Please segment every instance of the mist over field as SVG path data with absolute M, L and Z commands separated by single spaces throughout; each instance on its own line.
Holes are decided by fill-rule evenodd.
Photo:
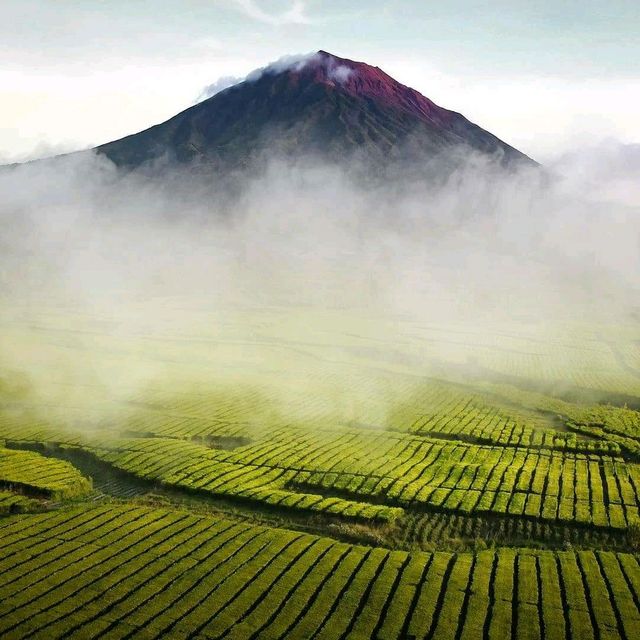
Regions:
M 500 640 L 504 638 L 636 640 L 640 635 L 640 153 L 637 7 L 591 3 L 319 3 L 301 0 L 136 3 L 5 0 L 0 85 L 0 639 L 114 638 L 276 640 Z
M 7 168 L 0 173 L 1 240 L 0 263 L 3 326 L 31 330 L 34 338 L 3 339 L 0 354 L 3 370 L 38 398 L 56 402 L 68 394 L 83 397 L 86 384 L 104 388 L 120 400 L 130 400 L 152 383 L 174 388 L 207 383 L 275 387 L 286 400 L 291 382 L 261 373 L 264 364 L 298 372 L 297 386 L 305 379 L 308 392 L 323 395 L 316 371 L 296 362 L 293 352 L 274 354 L 266 347 L 261 315 L 278 309 L 276 322 L 292 349 L 320 342 L 339 351 L 344 337 L 360 334 L 378 341 L 381 354 L 396 367 L 412 362 L 407 340 L 419 326 L 436 329 L 424 343 L 425 355 L 411 371 L 424 376 L 451 362 L 459 368 L 476 361 L 472 352 L 461 351 L 460 343 L 490 344 L 493 332 L 523 333 L 543 341 L 570 335 L 577 324 L 595 326 L 615 319 L 623 324 L 638 312 L 638 290 L 640 213 L 633 197 L 634 181 L 633 148 L 608 144 L 606 154 L 599 148 L 561 158 L 546 168 L 504 172 L 488 159 L 470 155 L 463 166 L 438 184 L 412 176 L 372 183 L 318 159 L 273 159 L 259 171 L 236 176 L 234 188 L 185 172 L 158 179 L 141 172 L 121 173 L 107 158 L 89 152 Z M 104 335 L 139 342 L 116 365 L 110 348 L 36 349 L 38 333 L 53 328 L 61 333 L 79 331 L 79 337 Z M 153 357 L 153 340 L 196 340 L 195 363 L 212 347 L 197 339 L 230 342 L 225 356 L 211 352 L 205 366 L 185 370 L 185 360 Z M 329 361 L 322 363 L 349 386 L 352 374 Z M 612 156 L 618 157 L 626 172 L 608 172 Z M 340 404 L 333 394 L 326 403 Z

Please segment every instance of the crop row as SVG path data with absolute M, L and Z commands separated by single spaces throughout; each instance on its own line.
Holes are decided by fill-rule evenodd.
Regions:
M 578 439 L 574 433 L 531 427 L 516 421 L 500 412 L 497 408 L 465 407 L 458 412 L 423 415 L 416 419 L 409 429 L 412 433 L 434 437 L 458 438 L 483 444 L 495 444 L 505 446 L 513 446 L 599 453 L 614 455 L 621 453 L 617 443 L 604 439 Z
M 85 443 L 99 458 L 125 471 L 158 482 L 222 496 L 230 496 L 275 506 L 391 521 L 401 513 L 393 507 L 427 508 L 466 513 L 499 513 L 551 521 L 574 522 L 621 529 L 637 521 L 640 502 L 640 467 L 616 457 L 539 448 L 490 446 L 363 428 L 319 429 L 280 427 L 261 437 L 230 450 L 213 449 L 195 441 L 165 438 L 85 439 Z
M 93 451 L 96 456 L 118 468 L 147 479 L 193 491 L 263 503 L 272 507 L 294 509 L 368 520 L 394 521 L 403 511 L 397 507 L 367 503 L 365 499 L 356 501 L 334 497 L 326 498 L 317 493 L 308 493 L 286 489 L 288 484 L 295 481 L 297 471 L 284 468 L 269 468 L 257 465 L 228 463 L 216 457 L 222 453 L 191 442 L 153 438 L 118 441 L 114 441 L 108 449 L 108 442 Z
M 68 431 L 57 429 L 38 421 L 23 417 L 17 418 L 11 415 L 3 414 L 0 406 L 0 438 L 3 440 L 22 440 L 34 442 L 54 442 L 77 443 L 81 441 L 80 437 L 75 437 Z
M 386 432 L 352 432 L 330 435 L 300 430 L 296 437 L 277 438 L 228 452 L 215 452 L 216 459 L 231 463 L 297 471 L 289 486 L 297 484 L 325 493 L 333 491 L 335 495 L 362 497 L 400 506 L 424 505 L 465 512 L 492 512 L 621 528 L 637 520 L 640 501 L 640 468 L 618 458 L 534 449 L 482 446 L 459 442 L 446 442 L 425 438 L 395 436 Z
M 609 458 L 593 458 L 579 454 L 572 456 L 553 453 L 455 445 L 432 447 L 419 463 L 399 465 L 381 477 L 370 477 L 344 471 L 334 472 L 330 470 L 300 473 L 296 479 L 309 489 L 316 487 L 320 491 L 339 491 L 335 495 L 362 495 L 383 503 L 415 507 L 420 505 L 470 513 L 499 513 L 567 522 L 576 522 L 604 527 L 623 528 L 638 521 L 640 478 L 637 468 Z
M 622 366 L 606 345 L 596 345 L 592 343 L 594 348 L 565 350 L 543 355 L 496 352 L 484 354 L 477 359 L 486 371 L 502 375 L 524 378 L 540 382 L 552 383 L 562 381 L 579 388 L 640 395 L 640 387 L 637 377 Z
M 552 397 L 518 391 L 512 388 L 490 393 L 481 392 L 475 387 L 466 387 L 435 380 L 411 383 L 401 376 L 380 373 L 368 375 L 353 374 L 349 379 L 350 393 L 355 399 L 344 411 L 338 394 L 334 403 L 331 397 L 341 380 L 328 374 L 318 376 L 319 393 L 289 393 L 285 402 L 277 393 L 245 387 L 241 389 L 219 388 L 184 394 L 149 390 L 124 405 L 108 408 L 101 422 L 104 429 L 166 437 L 190 438 L 223 437 L 259 439 L 293 422 L 325 431 L 341 426 L 371 426 L 403 432 L 470 439 L 480 443 L 555 449 L 616 455 L 622 447 L 635 453 L 640 452 L 640 413 L 630 409 L 598 405 L 584 407 Z M 41 420 L 17 419 L 13 413 L 0 414 L 0 437 L 28 439 L 34 441 L 52 440 L 53 436 L 70 444 L 70 435 L 55 428 L 55 407 L 45 407 L 51 424 L 44 424 Z M 594 438 L 580 438 L 564 429 L 557 431 L 553 416 L 562 416 L 563 421 Z M 72 407 L 58 407 L 62 415 L 80 411 Z M 77 418 L 88 419 L 92 409 L 88 406 Z M 110 421 L 109 414 L 118 414 L 118 423 Z M 37 416 L 44 415 L 41 406 Z
M 62 461 L 43 457 L 35 452 L 0 449 L 0 483 L 6 488 L 19 490 L 28 493 L 55 499 L 62 499 L 80 496 L 90 492 L 92 488 L 91 482 L 69 463 Z
M 554 418 L 539 411 L 515 408 L 513 404 L 502 402 L 497 398 L 484 397 L 469 390 L 463 391 L 444 384 L 428 383 L 418 389 L 406 399 L 398 398 L 388 418 L 387 427 L 394 429 L 424 435 L 437 435 L 467 438 L 487 444 L 500 444 L 506 446 L 518 446 L 609 453 L 616 453 L 620 450 L 616 444 L 605 441 L 578 439 L 575 434 L 557 430 Z
M 418 434 L 471 439 L 479 443 L 554 449 L 618 455 L 622 446 L 633 451 L 640 450 L 640 443 L 628 442 L 630 438 L 640 437 L 640 413 L 628 409 L 600 406 L 583 407 L 544 396 L 532 408 L 516 407 L 514 402 L 480 394 L 434 380 L 414 387 L 388 379 L 382 387 L 375 377 L 370 380 L 354 380 L 353 394 L 359 398 L 357 407 L 351 409 L 349 419 L 337 410 L 327 412 L 326 398 L 306 395 L 303 401 L 291 397 L 285 405 L 278 404 L 274 398 L 248 390 L 245 394 L 233 393 L 226 396 L 221 393 L 181 396 L 159 393 L 144 402 L 142 396 L 136 405 L 140 409 L 126 417 L 124 429 L 131 432 L 181 438 L 219 436 L 259 439 L 290 423 L 292 414 L 300 424 L 327 431 L 335 430 L 337 425 L 352 427 L 371 427 Z M 558 431 L 552 415 L 561 415 L 570 426 L 603 426 L 605 430 L 573 429 L 597 437 L 580 438 L 565 429 Z M 386 408 L 380 416 L 380 405 Z
M 538 449 L 485 446 L 375 431 L 353 430 L 326 432 L 283 428 L 264 439 L 229 451 L 212 449 L 197 443 L 174 439 L 144 438 L 95 442 L 94 454 L 118 468 L 148 479 L 193 490 L 263 502 L 270 505 L 366 518 L 393 519 L 400 513 L 390 507 L 434 508 L 465 513 L 499 513 L 551 521 L 574 522 L 621 529 L 637 521 L 640 502 L 640 470 L 637 465 L 613 457 Z
M 475 553 L 407 552 L 353 546 L 310 535 L 157 509 L 113 506 L 60 511 L 43 515 L 13 517 L 0 523 L 0 635 L 15 638 L 125 638 L 197 637 L 243 639 L 248 638 L 440 638 L 520 638 L 635 638 L 640 627 L 640 567 L 634 555 L 606 552 L 560 552 L 507 549 Z
M 569 524 L 561 524 L 515 517 L 504 517 L 498 518 L 487 515 L 469 515 L 458 512 L 412 512 L 407 513 L 402 526 L 393 530 L 391 538 L 394 548 L 409 550 L 419 549 L 424 550 L 444 549 L 451 550 L 465 550 L 486 548 L 487 544 L 491 546 L 515 546 L 554 549 L 562 549 L 569 545 L 586 548 L 617 550 L 627 550 L 634 541 L 627 532 L 608 529 L 604 530 L 591 527 L 582 527 Z
M 28 498 L 22 495 L 7 491 L 0 491 L 0 515 L 4 514 L 30 510 L 31 508 L 35 507 L 35 501 Z

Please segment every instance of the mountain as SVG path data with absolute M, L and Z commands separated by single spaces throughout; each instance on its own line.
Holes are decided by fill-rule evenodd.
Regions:
M 472 151 L 495 158 L 502 166 L 535 165 L 534 161 L 458 113 L 442 108 L 415 90 L 400 83 L 378 68 L 320 51 L 310 56 L 286 63 L 276 64 L 249 75 L 246 80 L 228 88 L 162 123 L 141 132 L 98 147 L 96 151 L 105 155 L 120 167 L 131 168 L 191 163 L 207 170 L 237 169 L 263 158 L 281 154 L 291 157 L 311 153 L 334 160 L 358 160 L 374 166 L 388 165 L 391 161 L 422 160 L 453 164 Z

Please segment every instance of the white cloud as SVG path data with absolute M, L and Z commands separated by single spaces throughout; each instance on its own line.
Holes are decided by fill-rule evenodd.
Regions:
M 297 54 L 284 56 L 272 62 L 268 66 L 258 68 L 250 72 L 246 77 L 224 76 L 204 88 L 195 102 L 200 102 L 213 96 L 229 87 L 244 81 L 255 82 L 267 73 L 273 75 L 290 70 L 298 72 L 311 63 L 325 65 L 329 79 L 337 83 L 343 83 L 355 72 L 346 65 L 337 64 L 334 59 L 321 57 L 317 51 L 305 54 Z
M 305 65 L 317 55 L 316 53 L 310 53 L 306 54 L 288 55 L 280 58 L 266 66 L 255 69 L 245 76 L 224 76 L 203 88 L 195 102 L 197 103 L 212 97 L 230 87 L 245 81 L 254 82 L 261 78 L 265 73 L 270 74 L 276 74 L 290 69 L 298 71 L 302 69 Z
M 345 82 L 354 72 L 353 70 L 345 65 L 338 65 L 329 69 L 329 78 L 336 82 L 341 83 Z
M 289 70 L 300 71 L 310 62 L 316 58 L 318 54 L 315 51 L 310 53 L 289 55 L 283 56 L 263 67 L 253 70 L 247 75 L 246 80 L 251 81 L 256 81 L 265 74 L 270 74 L 274 75 Z
M 233 76 L 223 76 L 211 84 L 205 87 L 195 102 L 200 102 L 212 97 L 217 94 L 226 89 L 243 81 L 244 78 Z
M 563 178 L 565 188 L 593 199 L 637 208 L 640 202 L 640 144 L 623 144 L 616 140 L 609 138 L 587 148 L 580 147 L 564 153 L 548 164 L 551 169 Z
M 289 9 L 277 14 L 273 14 L 265 11 L 256 0 L 234 0 L 235 4 L 248 16 L 258 21 L 276 26 L 280 26 L 288 24 L 310 24 L 310 20 L 305 12 L 306 10 L 305 2 L 301 0 L 294 0 Z

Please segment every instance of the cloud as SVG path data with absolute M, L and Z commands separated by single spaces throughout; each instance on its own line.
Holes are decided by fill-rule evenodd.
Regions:
M 268 13 L 254 0 L 234 0 L 235 4 L 249 17 L 253 19 L 270 25 L 279 26 L 291 24 L 310 24 L 311 21 L 305 13 L 306 9 L 305 3 L 301 0 L 294 0 L 289 9 L 277 14 Z
M 207 99 L 236 84 L 241 82 L 245 79 L 243 78 L 232 76 L 224 76 L 204 88 L 196 100 L 197 103 Z
M 557 174 L 563 176 L 565 185 L 574 191 L 588 194 L 591 198 L 629 206 L 637 206 L 640 201 L 640 144 L 623 144 L 611 137 L 600 141 L 584 149 L 584 147 L 566 152 L 547 164 Z
M 53 142 L 43 139 L 34 144 L 32 148 L 24 150 L 18 153 L 6 153 L 0 152 L 0 165 L 27 162 L 32 160 L 60 155 L 73 152 L 84 147 L 91 146 L 86 144 L 83 145 L 76 141 L 61 141 Z
M 305 54 L 301 54 L 287 55 L 280 58 L 263 67 L 257 68 L 252 71 L 244 77 L 230 76 L 224 76 L 220 78 L 213 83 L 203 88 L 196 100 L 196 103 L 205 100 L 230 87 L 245 81 L 254 82 L 258 80 L 265 74 L 277 74 L 289 70 L 294 70 L 299 71 L 310 61 L 317 57 L 317 53 L 313 52 Z
M 42 404 L 81 403 L 87 388 L 101 389 L 118 403 L 141 395 L 151 385 L 226 384 L 268 384 L 286 402 L 292 380 L 308 386 L 310 398 L 335 404 L 335 396 L 324 395 L 319 380 L 333 379 L 351 402 L 353 380 L 341 361 L 357 347 L 360 332 L 380 331 L 379 354 L 395 366 L 413 366 L 420 375 L 428 375 L 432 360 L 464 363 L 469 352 L 494 364 L 490 347 L 498 331 L 534 331 L 542 344 L 567 329 L 566 319 L 624 322 L 638 305 L 640 210 L 611 201 L 603 203 L 582 185 L 595 176 L 607 191 L 618 189 L 618 176 L 609 174 L 610 157 L 618 157 L 621 169 L 638 161 L 636 148 L 611 149 L 606 155 L 600 149 L 563 161 L 563 180 L 540 181 L 533 172 L 505 176 L 494 171 L 486 158 L 463 168 L 437 187 L 415 178 L 390 180 L 378 186 L 363 183 L 341 166 L 312 159 L 271 159 L 264 171 L 248 171 L 237 195 L 227 196 L 215 178 L 185 171 L 156 182 L 134 172 L 123 178 L 105 157 L 87 153 L 0 170 L 0 327 L 6 332 L 0 344 L 0 368 L 26 376 Z M 427 325 L 443 328 L 416 354 L 412 345 L 408 365 L 396 355 Z M 274 308 L 287 314 L 277 341 L 273 341 Z M 472 345 L 461 345 L 460 334 L 473 335 Z M 280 377 L 263 373 L 282 366 Z M 175 357 L 188 352 L 189 366 Z M 357 358 L 369 358 L 363 348 Z
M 328 72 L 329 78 L 339 83 L 343 83 L 354 74 L 354 70 L 350 68 L 345 65 L 338 65 L 336 66 L 330 66 Z
M 255 82 L 266 74 L 274 75 L 289 70 L 300 71 L 309 64 L 323 64 L 327 71 L 327 77 L 334 82 L 343 83 L 355 73 L 350 67 L 338 63 L 332 58 L 322 56 L 317 52 L 309 52 L 311 53 L 288 55 L 280 58 L 263 67 L 258 68 L 252 71 L 244 78 L 229 76 L 222 77 L 202 90 L 195 102 L 200 102 L 213 96 L 229 87 L 244 81 Z
M 256 81 L 266 74 L 270 74 L 274 75 L 289 70 L 300 71 L 308 64 L 319 56 L 315 51 L 310 53 L 289 55 L 283 56 L 263 67 L 254 70 L 247 75 L 246 80 L 253 82 Z

